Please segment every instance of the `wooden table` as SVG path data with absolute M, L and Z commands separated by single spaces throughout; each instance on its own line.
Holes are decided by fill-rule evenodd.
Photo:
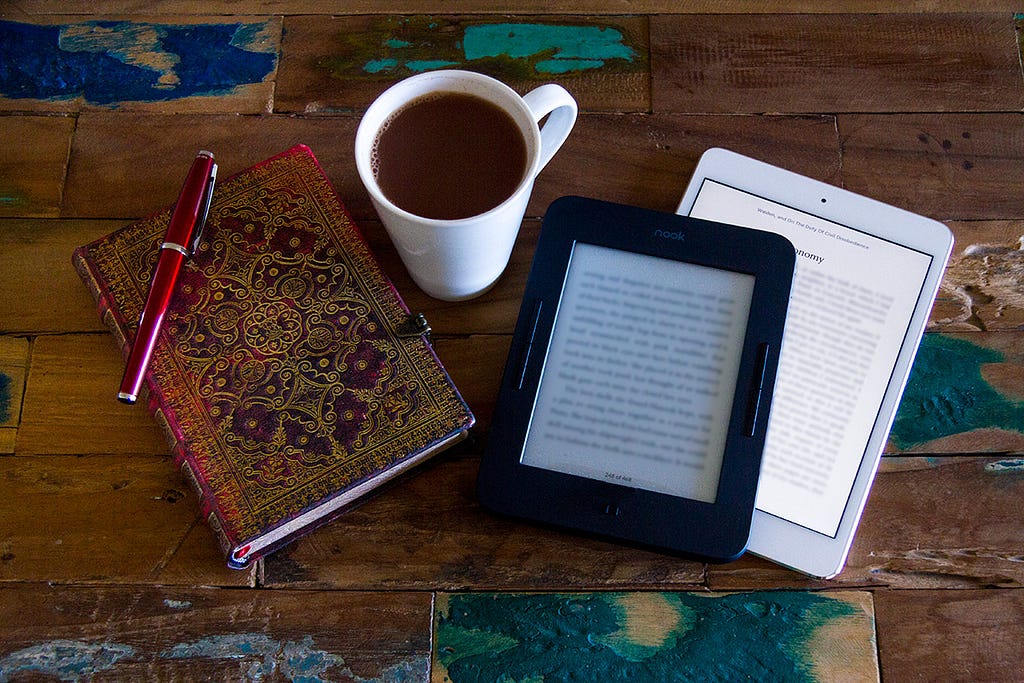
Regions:
M 0 680 L 172 679 L 523 681 L 712 679 L 797 680 L 1021 680 L 1024 675 L 1024 102 L 1020 3 L 978 0 L 968 14 L 948 0 L 817 3 L 801 0 L 521 2 L 511 17 L 489 0 L 281 1 L 8 0 L 0 6 L 0 565 Z M 925 409 L 926 417 L 895 429 L 846 568 L 834 581 L 814 581 L 755 557 L 712 567 L 494 517 L 479 508 L 472 488 L 543 209 L 560 194 L 580 194 L 672 211 L 700 153 L 721 145 L 946 222 L 958 239 L 902 409 Z M 173 467 L 161 432 L 142 407 L 127 408 L 112 401 L 122 367 L 119 352 L 69 263 L 72 249 L 173 202 L 189 159 L 199 147 L 213 149 L 226 175 L 301 142 L 311 145 L 411 308 L 425 311 L 435 330 L 436 348 L 480 419 L 475 438 L 364 506 L 242 573 L 226 569 L 189 489 Z M 567 145 L 540 177 L 511 264 L 499 285 L 479 300 L 453 305 L 430 300 L 412 284 L 378 223 L 355 171 L 351 151 L 360 113 L 383 87 L 405 75 L 445 64 L 494 74 L 523 91 L 550 79 L 575 93 L 583 113 Z

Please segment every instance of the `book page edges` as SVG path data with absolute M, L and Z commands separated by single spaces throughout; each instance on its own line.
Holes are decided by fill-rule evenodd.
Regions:
M 252 561 L 268 554 L 299 537 L 320 527 L 353 508 L 356 503 L 366 502 L 368 493 L 395 479 L 434 456 L 467 438 L 469 434 L 469 425 L 383 471 L 348 489 L 261 535 L 246 541 L 239 542 L 227 550 L 229 566 L 235 569 L 243 569 Z M 222 544 L 227 537 L 222 529 L 218 537 Z

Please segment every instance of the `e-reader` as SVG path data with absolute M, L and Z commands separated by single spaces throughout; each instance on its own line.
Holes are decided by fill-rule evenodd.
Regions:
M 546 212 L 512 342 L 478 479 L 478 493 L 484 506 L 506 514 L 719 563 L 738 557 L 746 547 L 796 256 L 790 241 L 778 235 L 585 198 L 563 196 Z
M 941 223 L 722 149 L 710 149 L 702 156 L 679 206 L 678 213 L 753 228 L 787 236 L 797 249 L 797 265 L 749 546 L 750 552 L 813 576 L 828 578 L 840 572 L 845 561 L 952 247 L 952 233 Z

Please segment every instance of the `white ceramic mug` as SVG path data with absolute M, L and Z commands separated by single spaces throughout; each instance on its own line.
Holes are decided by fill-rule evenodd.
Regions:
M 412 76 L 390 87 L 374 101 L 363 116 L 356 134 L 355 155 L 357 170 L 386 229 L 410 275 L 420 288 L 432 297 L 449 301 L 467 300 L 484 293 L 495 283 L 506 267 L 530 197 L 535 178 L 567 138 L 576 120 L 578 109 L 575 100 L 563 87 L 553 84 L 542 85 L 522 97 L 500 81 L 477 73 L 455 70 L 441 70 Z M 527 148 L 526 174 L 512 194 L 496 207 L 476 216 L 453 220 L 433 219 L 415 215 L 395 205 L 381 191 L 371 167 L 371 156 L 379 130 L 392 115 L 412 101 L 432 92 L 453 92 L 471 94 L 487 100 L 507 112 L 519 127 Z M 546 115 L 543 128 L 538 124 Z

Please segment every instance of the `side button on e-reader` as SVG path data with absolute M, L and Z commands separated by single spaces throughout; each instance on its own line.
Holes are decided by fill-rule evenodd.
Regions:
M 526 370 L 539 321 L 543 301 L 538 298 L 535 302 L 526 336 L 525 342 L 520 352 L 518 363 L 518 368 L 516 388 L 521 390 L 525 382 Z
M 750 397 L 747 409 L 744 432 L 746 437 L 752 437 L 755 432 L 759 415 L 769 347 L 768 342 L 763 342 L 758 346 L 756 363 L 751 383 Z

